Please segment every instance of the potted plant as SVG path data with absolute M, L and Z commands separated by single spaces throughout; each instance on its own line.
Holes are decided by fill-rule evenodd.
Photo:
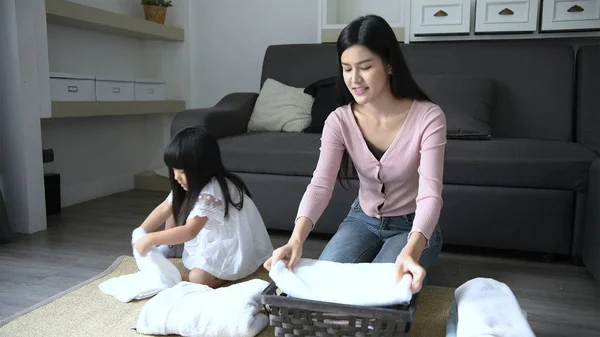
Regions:
M 164 24 L 165 23 L 167 8 L 172 6 L 171 0 L 142 0 L 141 4 L 144 6 L 144 12 L 146 20 L 157 23 Z

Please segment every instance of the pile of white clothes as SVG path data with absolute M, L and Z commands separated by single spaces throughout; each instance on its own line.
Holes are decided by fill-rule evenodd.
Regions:
M 145 303 L 138 318 L 136 331 L 143 334 L 175 334 L 183 336 L 224 337 L 254 337 L 268 325 L 268 318 L 261 310 L 260 294 L 268 285 L 267 281 L 256 279 L 216 289 L 203 285 L 182 281 L 180 272 L 163 254 L 158 248 L 152 247 L 143 257 L 133 248 L 133 254 L 139 271 L 133 274 L 120 276 L 108 280 L 98 285 L 101 291 L 114 297 L 121 302 L 126 302 L 153 297 Z M 132 243 L 138 240 L 146 233 L 138 227 L 132 234 Z
M 526 313 L 521 309 L 515 296 L 506 284 L 490 278 L 475 278 L 463 284 L 455 290 L 455 299 L 452 304 L 448 321 L 446 337 L 536 337 L 526 319 Z
M 412 296 L 410 288 L 412 278 L 410 274 L 406 274 L 398 283 L 396 279 L 396 269 L 394 263 L 342 263 L 309 259 L 303 258 L 294 266 L 292 272 L 288 269 L 283 261 L 278 261 L 272 268 L 269 275 L 278 287 L 289 296 L 302 299 L 349 305 L 366 306 L 387 306 L 410 303 Z

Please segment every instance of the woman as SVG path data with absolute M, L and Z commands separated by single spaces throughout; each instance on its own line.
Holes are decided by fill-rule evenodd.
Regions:
M 322 133 L 320 155 L 316 170 L 299 206 L 294 230 L 287 244 L 275 250 L 272 257 L 263 264 L 268 269 L 279 260 L 287 260 L 287 267 L 291 269 L 301 256 L 303 243 L 330 201 L 338 172 L 341 178 L 348 178 L 348 156 L 350 157 L 360 182 L 359 195 L 352 205 L 349 213 L 321 254 L 320 259 L 345 263 L 372 262 L 395 262 L 398 280 L 407 272 L 413 275 L 412 293 L 420 291 L 426 275 L 426 269 L 436 261 L 442 246 L 442 232 L 437 224 L 442 206 L 443 169 L 446 138 L 446 121 L 443 111 L 429 99 L 412 78 L 392 29 L 385 20 L 377 16 L 369 15 L 352 21 L 341 33 L 336 44 L 340 65 L 339 79 L 346 85 L 339 85 L 343 105 L 331 113 L 325 123 Z

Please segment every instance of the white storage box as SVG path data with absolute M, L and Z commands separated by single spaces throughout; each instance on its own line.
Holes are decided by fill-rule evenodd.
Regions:
M 563 31 L 574 30 L 600 29 L 600 0 L 545 0 L 543 3 L 541 30 L 546 31 L 565 30 Z
M 135 79 L 135 92 L 134 96 L 136 101 L 157 101 L 166 99 L 166 84 L 164 81 L 156 79 Z
M 536 30 L 539 7 L 539 0 L 477 0 L 476 5 L 476 9 L 475 32 L 532 32 Z
M 95 80 L 95 76 L 83 74 L 59 73 L 53 72 L 50 75 L 50 92 L 52 101 L 96 101 Z
M 418 35 L 464 34 L 470 32 L 471 14 L 471 0 L 415 0 L 412 2 L 411 15 L 411 30 L 413 34 Z
M 134 101 L 134 79 L 126 79 L 102 76 L 96 76 L 96 97 L 97 101 Z

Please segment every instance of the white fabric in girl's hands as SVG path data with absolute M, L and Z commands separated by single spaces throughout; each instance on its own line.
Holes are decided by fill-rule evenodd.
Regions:
M 139 271 L 133 274 L 125 275 L 112 278 L 100 284 L 99 288 L 101 291 L 114 297 L 121 302 L 128 302 L 135 299 L 138 300 L 150 297 L 165 289 L 172 287 L 181 281 L 181 275 L 178 269 L 164 257 L 164 256 L 156 247 L 152 247 L 145 256 L 141 256 L 134 247 L 133 254 Z M 132 243 L 134 243 L 147 233 L 142 229 L 138 228 L 132 232 Z
M 410 274 L 406 274 L 398 283 L 396 279 L 396 269 L 394 263 L 342 263 L 309 259 L 300 259 L 291 272 L 286 266 L 284 261 L 278 261 L 271 269 L 269 276 L 281 290 L 289 296 L 303 299 L 343 304 L 365 306 L 384 306 L 409 303 L 413 297 L 410 289 L 412 278 Z
M 498 337 L 535 337 L 519 305 L 515 296 L 506 284 L 490 278 L 475 278 L 463 284 L 455 290 L 455 295 L 458 312 L 457 337 L 493 336 Z
M 217 289 L 213 289 L 207 286 L 188 282 L 182 282 L 171 288 L 163 291 L 148 301 L 144 306 L 138 318 L 136 329 L 138 333 L 150 335 L 167 335 L 172 334 L 184 336 L 223 337 L 252 337 L 261 332 L 268 324 L 268 319 L 266 315 L 260 312 L 262 308 L 260 297 L 263 290 L 268 286 L 268 282 L 258 279 L 248 281 Z
M 198 199 L 187 219 L 191 219 L 195 217 L 206 217 L 207 221 L 204 227 L 195 238 L 185 243 L 182 258 L 183 265 L 188 269 L 199 268 L 220 279 L 233 281 L 243 278 L 255 272 L 272 255 L 273 247 L 262 218 L 257 208 L 253 202 L 247 195 L 243 194 L 243 206 L 240 211 L 230 204 L 228 218 L 224 217 L 226 199 L 217 180 L 213 177 L 202 190 Z M 228 181 L 229 193 L 235 203 L 239 202 L 239 193 L 235 185 Z M 167 198 L 167 203 L 172 204 L 172 191 Z

